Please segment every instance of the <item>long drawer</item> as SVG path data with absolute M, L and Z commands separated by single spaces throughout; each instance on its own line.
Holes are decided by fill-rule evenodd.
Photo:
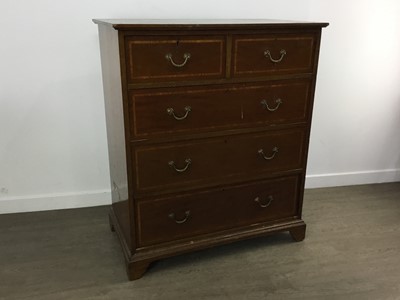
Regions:
M 238 35 L 233 38 L 233 58 L 232 62 L 233 68 L 233 77 L 260 76 L 274 74 L 305 73 L 309 73 L 313 72 L 314 62 L 314 54 L 316 45 L 314 35 L 310 34 L 268 34 L 264 35 L 258 35 L 252 36 L 244 35 L 242 36 Z
M 134 146 L 132 155 L 135 160 L 135 190 L 137 194 L 148 191 L 157 191 L 161 192 L 186 190 L 195 187 L 216 185 L 222 183 L 227 183 L 248 178 L 262 177 L 269 173 L 275 173 L 284 171 L 301 169 L 303 167 L 305 151 L 305 132 L 303 128 L 297 128 L 286 130 L 278 130 L 267 132 L 219 137 L 183 142 L 169 143 L 152 146 Z
M 127 78 L 129 83 L 147 82 L 210 79 L 223 78 L 225 75 L 226 55 L 225 44 L 225 37 L 221 36 L 213 36 L 209 37 L 199 36 L 131 36 L 126 39 Z
M 161 198 L 154 201 L 145 201 L 137 203 L 138 211 L 139 245 L 144 246 L 190 237 L 194 238 L 198 235 L 243 226 L 271 221 L 277 222 L 281 219 L 296 216 L 298 212 L 298 200 L 299 185 L 297 175 L 284 178 L 266 181 L 230 188 L 185 195 L 179 195 L 169 198 Z
M 172 135 L 200 131 L 215 131 L 236 128 L 300 122 L 306 122 L 309 118 L 310 80 L 288 80 L 263 83 L 235 85 L 201 88 L 177 88 L 130 91 L 130 114 L 132 122 L 130 135 L 138 137 L 163 135 L 167 134 Z

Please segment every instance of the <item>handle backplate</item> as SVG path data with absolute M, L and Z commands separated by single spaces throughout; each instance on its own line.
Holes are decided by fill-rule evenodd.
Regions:
M 270 50 L 268 50 L 264 51 L 264 53 L 265 57 L 269 58 L 270 61 L 274 63 L 278 63 L 282 61 L 284 57 L 287 53 L 285 49 L 281 49 L 280 52 L 280 57 L 278 59 L 274 59 L 271 54 Z
M 278 147 L 273 147 L 272 150 L 272 154 L 270 156 L 266 156 L 263 149 L 259 149 L 258 152 L 260 156 L 266 160 L 272 160 L 278 152 Z
M 182 219 L 176 219 L 176 217 L 175 213 L 171 213 L 167 216 L 171 219 L 175 221 L 175 223 L 180 224 L 184 223 L 189 219 L 190 215 L 190 210 L 186 210 L 184 214 L 184 218 Z
M 185 60 L 181 63 L 177 63 L 174 61 L 171 53 L 169 53 L 165 55 L 165 58 L 175 67 L 179 68 L 184 67 L 187 63 L 191 56 L 191 54 L 189 53 L 184 53 L 183 57 L 184 59 Z
M 264 109 L 266 109 L 271 112 L 273 112 L 277 110 L 283 102 L 280 98 L 279 98 L 275 100 L 275 105 L 276 103 L 275 107 L 269 107 L 268 103 L 265 99 L 260 102 Z
M 257 197 L 253 200 L 258 203 L 261 208 L 265 208 L 269 206 L 270 206 L 270 205 L 274 199 L 273 200 L 273 196 L 270 195 L 267 197 L 267 201 L 261 201 L 263 200 L 259 197 Z
M 179 116 L 175 114 L 175 112 L 173 108 L 167 108 L 167 114 L 173 116 L 174 118 L 175 119 L 179 121 L 186 119 L 191 111 L 192 111 L 192 108 L 189 106 L 184 107 L 185 113 L 183 116 Z
M 171 168 L 175 170 L 176 172 L 181 173 L 186 172 L 190 165 L 191 165 L 192 161 L 190 158 L 186 158 L 188 159 L 185 159 L 185 167 L 180 169 L 176 167 L 175 162 L 173 161 L 169 161 L 168 164 Z

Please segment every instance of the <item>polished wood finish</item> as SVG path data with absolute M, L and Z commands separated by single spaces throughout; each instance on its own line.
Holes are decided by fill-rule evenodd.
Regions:
M 219 131 L 228 129 L 293 123 L 308 122 L 309 114 L 310 80 L 286 80 L 284 81 L 274 81 L 269 83 L 224 85 L 213 87 L 166 88 L 149 91 L 145 89 L 130 91 L 129 105 L 132 123 L 131 128 L 131 137 L 136 138 L 169 134 L 173 135 L 197 132 Z M 187 105 L 192 109 L 184 120 L 177 120 L 166 112 L 171 107 L 178 116 L 184 116 Z M 269 108 L 277 110 L 270 111 L 261 103 L 265 100 Z M 283 102 L 277 107 L 277 99 Z
M 154 30 L 158 32 L 172 30 L 196 32 L 200 30 L 226 30 L 251 30 L 249 31 L 274 29 L 285 30 L 287 29 L 292 30 L 297 30 L 300 28 L 304 30 L 326 27 L 329 23 L 321 22 L 309 22 L 285 20 L 284 21 L 276 19 L 263 19 L 258 19 L 94 19 L 93 22 L 97 24 L 111 26 L 120 31 L 144 31 Z
M 301 218 L 304 183 L 321 29 L 327 23 L 308 23 L 252 20 L 234 20 L 230 22 L 199 21 L 192 23 L 185 21 L 161 22 L 153 19 L 146 23 L 140 20 L 94 20 L 99 26 L 108 137 L 113 205 L 110 214 L 110 223 L 120 239 L 130 280 L 140 278 L 152 261 L 167 257 L 253 237 L 289 230 L 294 240 L 299 241 L 305 238 L 305 224 Z M 286 54 L 278 58 L 283 48 Z
M 223 183 L 229 183 L 233 181 L 242 181 L 244 177 L 249 178 L 263 178 L 266 173 L 277 173 L 285 171 L 294 171 L 302 169 L 304 158 L 304 145 L 305 133 L 303 128 L 296 128 L 291 130 L 271 131 L 264 133 L 238 135 L 185 142 L 166 143 L 161 146 L 155 146 L 133 147 L 133 156 L 135 160 L 135 190 L 138 195 L 150 190 L 157 190 L 161 192 L 172 189 L 176 191 L 191 189 L 195 186 L 200 187 L 218 186 Z M 190 158 L 191 162 L 185 172 L 178 172 L 168 163 L 173 161 L 177 169 L 182 169 L 187 165 L 186 160 Z M 267 161 L 258 151 L 263 148 Z M 278 152 L 273 152 L 276 147 Z
M 126 39 L 127 67 L 129 83 L 144 81 L 157 81 L 194 80 L 216 78 L 220 78 L 224 77 L 225 67 L 225 41 L 223 37 L 218 37 L 180 36 L 178 35 L 174 37 L 168 36 L 155 37 L 131 36 Z M 185 54 L 191 55 L 185 62 Z M 173 63 L 179 64 L 179 67 L 174 66 Z M 166 55 L 172 55 L 168 59 Z
M 293 228 L 289 231 L 294 241 L 298 242 L 303 241 L 305 237 L 306 226 L 305 224 L 302 226 L 300 226 Z
M 282 34 L 284 35 L 274 34 L 273 35 L 251 36 L 233 36 L 233 76 L 249 76 L 273 74 L 298 73 L 310 73 L 313 69 L 315 45 L 315 38 L 313 34 L 301 35 L 303 34 L 292 35 Z M 273 61 L 283 58 L 279 63 Z M 265 55 L 266 50 L 270 52 L 270 55 Z M 280 52 L 285 50 L 285 54 Z
M 237 186 L 187 194 L 182 194 L 170 197 L 138 202 L 138 223 L 140 224 L 138 236 L 139 246 L 145 246 L 187 238 L 191 239 L 201 234 L 216 232 L 222 230 L 281 219 L 297 217 L 297 198 L 299 194 L 298 176 L 292 176 L 283 178 Z
M 123 92 L 121 88 L 123 69 L 120 68 L 120 62 L 119 41 L 118 32 L 107 26 L 102 25 L 99 29 L 99 36 L 101 53 L 103 84 L 106 118 L 110 172 L 111 186 L 111 193 L 114 209 L 120 217 L 119 222 L 121 233 L 128 244 L 133 247 L 135 240 L 134 231 L 131 230 L 131 222 L 133 219 L 133 214 L 129 213 L 130 209 L 128 190 L 128 175 L 129 177 L 127 162 L 129 159 L 130 152 L 126 150 L 126 140 L 124 119 L 124 115 L 128 117 L 127 108 L 127 104 L 123 99 Z

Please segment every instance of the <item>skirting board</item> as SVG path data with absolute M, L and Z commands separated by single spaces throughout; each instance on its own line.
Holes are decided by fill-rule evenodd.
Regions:
M 69 193 L 42 195 L 14 197 L 0 198 L 0 214 L 39 211 L 76 208 L 98 206 L 111 204 L 111 192 L 108 190 L 102 190 L 98 191 L 91 191 L 76 193 Z M 391 169 L 389 170 L 363 171 L 359 172 L 336 173 L 328 174 L 306 175 L 306 188 L 317 188 L 366 184 L 392 182 L 400 181 L 400 169 Z
M 327 174 L 307 175 L 306 178 L 305 189 L 329 187 L 368 184 L 391 182 L 395 182 L 400 181 L 400 169 L 388 169 L 386 170 L 358 171 L 358 172 L 335 173 Z
M 97 206 L 104 205 L 111 205 L 111 191 L 107 190 L 98 190 L 96 191 L 90 191 L 74 193 L 67 193 L 53 194 L 28 196 L 0 198 L 0 214 L 27 212 L 76 208 Z

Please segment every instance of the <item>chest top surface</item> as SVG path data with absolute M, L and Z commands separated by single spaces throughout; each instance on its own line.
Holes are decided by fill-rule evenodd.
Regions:
M 118 30 L 131 30 L 149 28 L 156 30 L 167 30 L 177 28 L 196 29 L 194 28 L 203 29 L 237 29 L 241 28 L 258 29 L 264 29 L 280 27 L 288 28 L 301 27 L 307 28 L 324 27 L 328 26 L 329 23 L 319 22 L 312 22 L 268 19 L 93 19 L 94 23 L 99 24 L 108 25 L 113 27 Z

